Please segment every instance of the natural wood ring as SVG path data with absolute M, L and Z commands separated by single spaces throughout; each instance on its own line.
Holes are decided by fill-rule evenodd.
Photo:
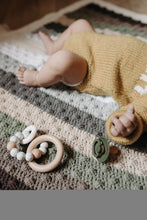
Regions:
M 30 162 L 28 162 L 29 166 L 35 171 L 40 172 L 47 172 L 51 171 L 57 167 L 60 163 L 62 159 L 64 151 L 64 148 L 62 144 L 56 137 L 49 135 L 42 135 L 38 137 L 33 140 L 30 144 L 27 149 L 27 154 L 28 152 L 32 153 L 32 150 L 39 144 L 45 141 L 51 142 L 54 143 L 57 149 L 57 151 L 56 155 L 54 159 L 51 163 L 43 165 L 41 165 L 35 162 L 34 160 Z

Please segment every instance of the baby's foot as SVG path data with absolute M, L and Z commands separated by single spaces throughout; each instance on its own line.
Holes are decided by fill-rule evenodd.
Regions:
M 18 79 L 20 83 L 20 84 L 28 86 L 38 86 L 37 76 L 38 72 L 36 71 L 27 70 L 27 69 L 22 67 L 18 67 L 17 72 L 16 74 Z
M 113 125 L 111 127 L 111 132 L 113 136 L 121 136 L 126 137 L 132 134 L 133 132 L 136 128 L 138 124 L 137 117 L 136 118 L 135 113 L 134 106 L 131 104 L 130 104 L 127 110 L 123 115 L 118 118 L 114 117 L 116 116 L 111 116 L 111 120 L 113 123 Z
M 49 36 L 44 33 L 40 31 L 39 33 L 38 33 L 41 39 L 46 50 L 46 52 L 48 55 L 52 55 L 54 53 L 53 48 L 53 42 Z

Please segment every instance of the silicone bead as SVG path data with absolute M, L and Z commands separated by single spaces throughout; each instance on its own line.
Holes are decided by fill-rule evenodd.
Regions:
M 25 137 L 24 136 L 22 133 L 23 132 L 18 132 L 14 135 L 20 140 L 21 140 Z
M 18 149 L 17 148 L 13 148 L 10 152 L 10 154 L 12 157 L 16 157 L 18 152 Z
M 42 155 L 45 155 L 47 153 L 47 149 L 44 147 L 39 147 L 40 152 L 41 150 Z
M 25 153 L 23 152 L 18 152 L 16 157 L 17 157 L 18 160 L 22 160 L 25 159 Z
M 29 131 L 25 130 L 24 129 L 23 134 L 24 138 L 27 138 L 29 135 L 30 134 Z
M 11 136 L 13 137 L 10 137 L 10 142 L 17 142 L 18 140 L 19 139 L 15 136 Z
M 31 152 L 27 152 L 25 156 L 26 161 L 28 161 L 28 162 L 33 160 L 34 158 L 32 153 Z
M 23 134 L 25 138 L 20 142 L 23 144 L 27 144 L 31 142 L 35 137 L 37 133 L 37 130 L 35 126 L 33 125 L 28 126 L 25 130 L 24 128 L 24 131 L 21 133 Z M 27 133 L 27 137 L 26 135 Z
M 44 142 L 40 144 L 41 149 L 43 147 L 44 148 L 48 148 L 48 143 L 46 142 Z

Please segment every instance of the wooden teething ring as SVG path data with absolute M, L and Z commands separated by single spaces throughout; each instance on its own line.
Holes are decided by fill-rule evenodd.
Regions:
M 44 172 L 42 173 L 52 171 L 54 169 L 59 165 L 61 161 L 63 156 L 64 150 L 62 143 L 55 137 L 50 135 L 42 135 L 38 137 L 33 140 L 30 144 L 27 149 L 27 153 L 30 152 L 30 154 L 35 147 L 36 149 L 36 146 L 45 141 L 51 142 L 54 143 L 57 149 L 57 152 L 55 157 L 51 163 L 43 165 L 41 165 L 35 162 L 34 160 L 30 162 L 28 162 L 28 165 L 35 171 L 40 172 Z

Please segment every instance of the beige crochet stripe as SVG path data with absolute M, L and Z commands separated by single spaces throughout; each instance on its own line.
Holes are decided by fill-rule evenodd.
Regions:
M 91 158 L 92 158 L 92 144 L 95 138 L 95 136 L 87 133 L 60 120 L 50 115 L 38 108 L 24 101 L 17 97 L 12 95 L 6 91 L 4 89 L 0 88 L 1 103 L 0 110 L 1 111 L 23 122 L 27 125 L 34 124 L 38 130 L 42 130 L 53 135 L 57 137 L 65 144 L 69 146 L 78 152 Z M 127 171 L 134 174 L 145 177 L 147 174 L 147 156 L 143 153 L 139 153 L 136 151 L 122 147 L 121 148 L 121 154 L 117 161 L 110 164 L 111 165 L 118 169 Z

